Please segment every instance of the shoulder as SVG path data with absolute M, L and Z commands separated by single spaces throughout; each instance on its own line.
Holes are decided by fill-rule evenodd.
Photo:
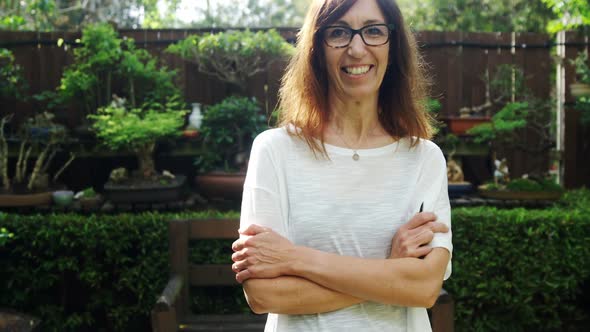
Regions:
M 266 155 L 273 159 L 282 159 L 285 153 L 292 150 L 293 140 L 294 140 L 284 127 L 279 127 L 266 130 L 255 137 L 252 147 L 251 155 Z
M 272 149 L 277 147 L 281 147 L 290 144 L 291 138 L 287 131 L 284 127 L 279 127 L 266 130 L 255 137 L 253 145 L 262 148 L 268 148 Z
M 410 152 L 412 152 L 421 157 L 433 155 L 437 156 L 444 157 L 443 153 L 439 146 L 430 140 L 418 138 L 405 137 L 400 139 L 399 143 L 399 147 L 403 150 Z

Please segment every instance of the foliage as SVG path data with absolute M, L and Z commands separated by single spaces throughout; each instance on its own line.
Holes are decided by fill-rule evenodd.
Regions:
M 196 163 L 202 173 L 215 169 L 234 170 L 241 167 L 245 160 L 235 160 L 235 155 L 248 153 L 255 136 L 267 128 L 267 121 L 265 116 L 261 114 L 260 107 L 254 98 L 230 96 L 219 103 L 208 107 L 205 111 L 202 124 L 200 129 L 204 144 L 203 153 L 198 157 Z
M 18 154 L 14 166 L 10 166 L 8 157 L 9 147 L 5 125 L 12 120 L 13 114 L 0 118 L 0 179 L 2 179 L 2 189 L 7 192 L 32 192 L 38 190 L 47 190 L 50 183 L 54 183 L 75 158 L 75 154 L 71 152 L 69 158 L 54 175 L 52 179 L 49 178 L 48 170 L 56 155 L 68 141 L 67 131 L 63 125 L 56 124 L 53 120 L 54 116 L 50 113 L 44 112 L 27 119 L 19 130 Z M 38 152 L 32 168 L 29 170 L 29 159 L 33 151 Z M 9 174 L 10 168 L 14 168 L 14 175 Z
M 521 69 L 513 65 L 500 65 L 497 69 L 492 80 L 489 84 L 493 100 L 492 105 L 501 109 L 491 116 L 491 122 L 478 125 L 470 129 L 468 133 L 474 136 L 474 141 L 478 143 L 489 142 L 494 152 L 502 151 L 506 149 L 515 149 L 531 155 L 546 153 L 556 144 L 553 133 L 554 129 L 553 102 L 547 99 L 542 99 L 535 96 L 524 86 L 524 76 Z M 526 144 L 525 136 L 533 134 L 537 144 Z
M 583 284 L 590 279 L 590 262 L 587 258 L 590 253 L 590 222 L 587 205 L 584 210 L 575 208 L 554 208 L 542 210 L 527 210 L 521 209 L 503 210 L 487 207 L 454 209 L 452 217 L 453 223 L 453 273 L 444 286 L 455 298 L 455 322 L 457 331 L 579 331 L 590 322 L 590 318 L 582 303 L 588 295 L 582 293 Z
M 0 98 L 15 98 L 20 99 L 24 98 L 23 93 L 27 86 L 22 73 L 22 70 L 19 65 L 15 63 L 15 58 L 11 51 L 0 47 Z
M 0 226 L 10 229 L 14 236 L 6 246 L 0 246 L 0 281 L 0 305 L 32 314 L 41 318 L 44 331 L 140 331 L 149 330 L 149 312 L 166 283 L 168 275 L 167 232 L 166 220 L 180 218 L 236 217 L 236 212 L 223 214 L 213 211 L 201 212 L 123 214 L 109 215 L 44 214 L 26 216 L 11 214 L 0 220 Z
M 180 93 L 173 80 L 176 72 L 157 67 L 157 59 L 153 57 L 145 50 L 136 48 L 133 39 L 121 40 L 113 27 L 107 24 L 88 25 L 83 31 L 80 46 L 74 50 L 74 63 L 66 68 L 57 91 L 63 102 L 75 102 L 85 110 L 87 114 L 93 114 L 98 108 L 110 105 L 114 93 L 123 98 L 127 98 L 133 108 L 148 102 L 164 102 L 165 98 Z
M 207 0 L 207 5 L 200 13 L 202 17 L 194 21 L 189 25 L 197 27 L 265 27 L 288 26 L 301 26 L 302 24 L 306 9 L 310 1 L 308 0 L 249 0 L 240 2 L 235 1 L 224 3 L 219 2 L 212 4 Z
M 588 52 L 579 52 L 576 58 L 569 62 L 574 66 L 576 77 L 577 82 L 586 84 L 590 84 L 590 67 L 588 64 Z
M 196 35 L 191 35 L 179 42 L 168 47 L 167 51 L 180 56 L 185 59 L 197 63 L 200 71 L 214 76 L 225 82 L 233 83 L 245 91 L 248 78 L 267 69 L 269 62 L 280 59 L 292 54 L 293 49 L 275 29 L 255 32 L 248 30 L 241 31 L 233 30 L 200 36 Z
M 14 234 L 9 231 L 6 227 L 0 227 L 0 247 L 1 247 L 7 244 L 10 240 L 14 238 Z M 6 217 L 6 214 L 2 212 L 0 212 L 0 222 L 1 224 Z
M 549 22 L 547 25 L 547 32 L 554 33 L 563 30 L 570 30 L 584 26 L 590 26 L 590 2 L 587 0 L 542 0 L 543 3 L 552 10 L 557 17 Z
M 526 119 L 530 110 L 530 105 L 526 102 L 514 102 L 508 104 L 493 116 L 491 122 L 478 125 L 470 129 L 468 133 L 474 136 L 474 142 L 481 143 L 490 141 L 501 140 L 508 142 L 515 140 L 513 135 L 517 129 L 525 128 L 527 123 Z
M 423 1 L 399 0 L 399 4 L 403 11 L 406 19 L 414 30 L 462 31 L 477 32 L 544 32 L 545 27 L 550 20 L 555 18 L 555 14 L 540 0 L 427 0 Z
M 0 0 L 0 29 L 17 30 L 49 31 L 66 30 L 77 30 L 87 25 L 102 22 L 111 22 L 121 27 L 128 28 L 136 28 L 142 26 L 155 28 L 170 24 L 174 21 L 174 14 L 181 0 L 168 0 L 164 1 L 148 0 L 132 0 L 124 1 L 102 0 L 71 1 L 55 0 L 28 0 L 14 1 Z
M 141 108 L 134 108 L 127 110 L 121 107 L 115 107 L 111 106 L 99 109 L 98 114 L 88 116 L 94 120 L 93 127 L 96 131 L 98 137 L 105 145 L 114 150 L 129 149 L 134 150 L 146 144 L 152 144 L 158 140 L 180 134 L 179 128 L 184 124 L 184 116 L 188 111 L 182 110 L 183 104 L 176 97 L 169 100 L 164 106 L 156 103 L 148 104 Z
M 81 196 L 83 198 L 93 198 L 97 196 L 98 195 L 95 190 L 91 187 L 89 187 L 84 189 L 80 192 L 82 193 Z
M 583 125 L 586 126 L 590 125 L 590 97 L 578 97 L 574 106 L 575 109 L 580 111 L 581 115 L 580 120 Z
M 0 251 L 0 281 L 0 305 L 36 315 L 42 319 L 44 331 L 80 331 L 84 330 L 137 331 L 149 329 L 149 312 L 166 283 L 168 275 L 166 220 L 178 218 L 240 217 L 236 211 L 224 214 L 208 211 L 202 212 L 122 214 L 110 215 L 44 214 L 26 216 L 11 214 L 0 217 L 0 228 L 5 227 L 15 235 Z M 588 296 L 581 287 L 590 277 L 589 244 L 590 238 L 590 191 L 584 189 L 565 193 L 555 207 L 543 210 L 503 210 L 487 207 L 458 208 L 453 210 L 453 273 L 444 286 L 454 297 L 456 331 L 581 331 L 590 321 L 583 302 Z M 239 286 L 221 295 L 219 291 L 193 293 L 193 308 L 200 312 L 215 313 L 248 310 Z M 214 263 L 227 263 L 230 259 L 229 243 L 221 241 L 199 241 L 191 244 L 190 260 Z M 216 295 L 227 296 L 220 300 Z
M 184 123 L 184 116 L 188 113 L 183 102 L 179 101 L 180 96 L 171 96 L 164 105 L 154 102 L 145 104 L 140 108 L 132 108 L 128 110 L 122 105 L 113 105 L 103 108 L 99 108 L 97 115 L 88 115 L 94 121 L 93 126 L 98 138 L 108 147 L 115 150 L 128 149 L 136 154 L 139 164 L 139 174 L 144 178 L 149 179 L 156 176 L 155 164 L 153 155 L 156 143 L 161 139 L 180 135 L 180 128 Z

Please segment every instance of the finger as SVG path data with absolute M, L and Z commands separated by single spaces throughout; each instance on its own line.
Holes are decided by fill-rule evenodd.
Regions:
M 434 236 L 434 234 L 430 229 L 426 229 L 417 235 L 415 239 L 415 243 L 419 246 L 427 244 L 431 242 Z
M 423 257 L 430 253 L 432 251 L 432 247 L 426 246 L 421 246 L 416 249 L 413 254 L 414 254 L 413 257 Z
M 232 261 L 236 262 L 239 261 L 246 259 L 248 256 L 253 254 L 253 248 L 246 247 L 241 250 L 237 251 L 232 254 Z
M 445 233 L 449 231 L 449 229 L 447 225 L 441 222 L 432 222 L 430 226 L 431 226 L 430 229 L 435 233 Z
M 416 228 L 426 223 L 433 221 L 435 221 L 437 218 L 435 214 L 431 212 L 420 212 L 422 213 L 418 213 L 412 217 L 408 223 L 406 223 L 406 224 L 409 230 L 410 229 Z
M 236 274 L 236 278 L 237 282 L 241 284 L 242 283 L 252 277 L 248 269 L 241 271 L 240 272 Z
M 242 250 L 245 246 L 245 242 L 251 237 L 249 236 L 240 236 L 240 238 L 233 242 L 232 245 L 232 250 L 235 252 Z
M 244 229 L 239 229 L 238 232 L 243 235 L 252 235 L 252 236 L 260 233 L 269 231 L 271 229 L 255 224 L 250 224 Z

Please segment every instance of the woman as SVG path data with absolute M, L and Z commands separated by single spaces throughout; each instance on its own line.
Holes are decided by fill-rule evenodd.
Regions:
M 242 282 L 249 305 L 256 313 L 270 313 L 265 331 L 426 331 L 430 328 L 425 308 L 433 305 L 440 291 L 443 279 L 450 275 L 450 254 L 452 250 L 445 159 L 439 148 L 429 141 L 432 129 L 421 102 L 425 96 L 415 43 L 404 25 L 398 6 L 391 0 L 319 0 L 313 2 L 299 36 L 296 54 L 290 63 L 280 91 L 282 126 L 266 131 L 257 137 L 252 148 L 242 204 L 240 239 L 234 242 L 233 267 L 237 281 Z

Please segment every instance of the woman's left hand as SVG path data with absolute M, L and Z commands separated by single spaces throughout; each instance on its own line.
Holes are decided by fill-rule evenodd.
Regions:
M 274 278 L 286 274 L 294 262 L 296 257 L 295 252 L 295 246 L 287 239 L 269 228 L 253 224 L 248 226 L 245 230 L 239 230 L 240 238 L 231 245 L 234 252 L 232 259 L 234 262 L 232 269 L 236 274 L 236 280 L 241 283 L 250 278 Z

